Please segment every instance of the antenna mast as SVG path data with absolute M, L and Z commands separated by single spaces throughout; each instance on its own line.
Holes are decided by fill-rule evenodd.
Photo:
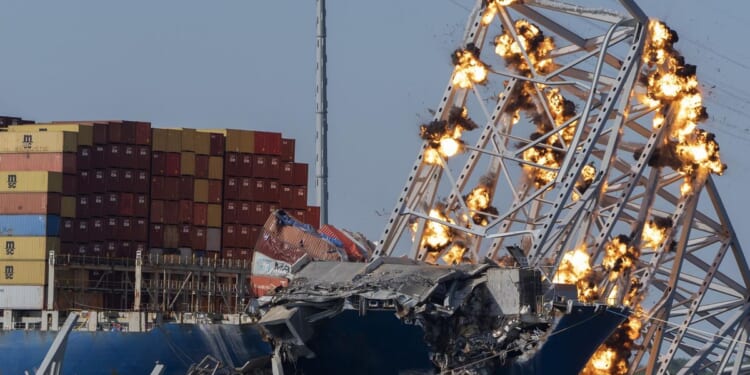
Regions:
M 327 131 L 328 127 L 327 120 L 327 93 L 326 88 L 327 84 L 326 69 L 326 49 L 325 0 L 316 0 L 317 7 L 316 62 L 316 175 L 317 203 L 320 207 L 320 225 L 324 225 L 328 223 L 328 186 Z

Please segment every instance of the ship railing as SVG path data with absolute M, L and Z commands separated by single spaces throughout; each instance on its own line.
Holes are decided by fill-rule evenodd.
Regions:
M 143 258 L 143 266 L 195 266 L 203 268 L 215 268 L 245 270 L 251 269 L 251 262 L 247 259 L 224 259 L 205 257 L 150 254 Z M 61 254 L 55 257 L 55 265 L 83 265 L 106 266 L 114 266 L 135 267 L 135 258 L 120 258 L 90 255 Z

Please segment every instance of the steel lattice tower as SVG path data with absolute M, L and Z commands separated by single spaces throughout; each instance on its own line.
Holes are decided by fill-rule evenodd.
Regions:
M 674 358 L 689 358 L 679 372 L 741 373 L 750 369 L 747 356 L 750 270 L 711 175 L 723 172 L 716 155 L 712 136 L 694 127 L 706 119 L 691 79 L 695 77 L 695 68 L 683 63 L 668 42 L 672 31 L 652 22 L 631 0 L 620 0 L 616 10 L 589 9 L 553 1 L 478 1 L 469 19 L 462 44 L 453 56 L 456 67 L 439 102 L 433 122 L 422 127 L 423 144 L 378 244 L 376 255 L 403 255 L 432 262 L 485 261 L 507 262 L 541 269 L 550 281 L 569 268 L 576 248 L 592 269 L 588 274 L 589 301 L 630 306 L 641 323 L 627 372 L 645 368 L 647 373 L 664 374 Z M 677 83 L 664 81 L 676 77 Z

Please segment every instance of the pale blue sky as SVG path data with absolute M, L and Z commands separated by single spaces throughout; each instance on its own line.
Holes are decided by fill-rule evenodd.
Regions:
M 0 113 L 42 121 L 69 119 L 127 119 L 151 121 L 155 126 L 220 127 L 272 130 L 297 139 L 297 159 L 312 164 L 314 157 L 314 1 L 227 1 L 163 0 L 104 1 L 100 0 L 39 1 L 3 0 L 0 15 L 0 48 L 3 57 L 0 72 Z M 384 1 L 328 0 L 330 207 L 331 223 L 363 232 L 376 241 L 386 220 L 375 211 L 391 210 L 418 149 L 417 124 L 430 118 L 427 109 L 435 107 L 451 72 L 450 53 L 457 47 L 472 0 L 390 0 Z M 681 34 L 678 46 L 689 61 L 698 65 L 699 79 L 706 84 L 706 103 L 712 118 L 705 127 L 717 133 L 728 172 L 717 180 L 741 238 L 750 204 L 744 195 L 750 174 L 745 152 L 750 145 L 750 127 L 747 123 L 750 101 L 750 54 L 743 39 L 747 33 L 745 1 L 668 0 L 659 2 L 640 1 L 649 15 L 664 19 Z

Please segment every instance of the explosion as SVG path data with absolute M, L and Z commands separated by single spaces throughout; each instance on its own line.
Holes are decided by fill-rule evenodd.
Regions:
M 536 74 L 545 74 L 551 72 L 554 67 L 554 65 L 549 53 L 556 47 L 551 37 L 544 36 L 542 31 L 535 25 L 526 20 L 520 19 L 514 23 L 519 44 L 507 30 L 503 30 L 503 33 L 497 36 L 494 41 L 496 47 L 495 52 L 506 60 L 507 65 L 515 67 L 521 73 L 529 77 L 533 76 L 531 66 Z M 525 51 L 529 58 L 528 62 L 521 51 Z
M 578 299 L 583 302 L 592 302 L 599 298 L 599 291 L 598 284 L 600 276 L 592 269 L 590 262 L 590 255 L 586 252 L 585 244 L 575 249 L 565 253 L 553 279 L 553 283 L 574 284 L 578 290 Z
M 486 176 L 483 176 L 479 184 L 467 195 L 464 198 L 466 205 L 472 212 L 470 213 L 473 222 L 478 225 L 485 226 L 489 223 L 489 218 L 487 214 L 493 215 L 497 215 L 498 213 L 497 209 L 491 205 L 491 186 L 494 179 L 494 175 L 490 174 Z
M 644 60 L 652 70 L 647 79 L 647 96 L 644 100 L 651 106 L 671 106 L 675 115 L 671 119 L 669 136 L 666 145 L 653 157 L 667 159 L 650 162 L 650 165 L 661 166 L 669 165 L 686 177 L 680 189 L 681 195 L 693 194 L 692 183 L 697 173 L 704 170 L 721 176 L 727 166 L 721 162 L 718 145 L 713 134 L 697 129 L 697 124 L 704 121 L 709 117 L 703 105 L 697 78 L 697 69 L 695 65 L 686 64 L 683 57 L 673 48 L 678 39 L 677 33 L 660 21 L 652 20 L 649 24 L 649 36 L 643 56 Z M 653 124 L 655 129 L 661 127 L 665 120 L 664 113 L 657 113 L 654 117 Z
M 458 243 L 454 243 L 451 247 L 442 257 L 444 262 L 449 265 L 453 265 L 462 263 L 463 259 L 463 255 L 464 255 L 467 249 L 463 244 Z
M 634 247 L 629 245 L 630 240 L 627 236 L 621 235 L 617 237 L 605 245 L 605 255 L 602 261 L 603 269 L 609 273 L 609 281 L 616 281 L 622 273 L 633 270 L 636 262 L 640 255 L 640 250 Z
M 656 219 L 648 221 L 644 226 L 641 236 L 642 247 L 648 248 L 657 249 L 665 239 L 667 229 L 672 226 L 671 219 L 656 218 Z
M 449 227 L 435 221 L 427 220 L 425 227 L 422 242 L 422 246 L 427 248 L 430 251 L 434 251 L 439 252 L 449 244 L 453 237 L 453 233 Z M 446 222 L 453 223 L 453 220 L 449 218 L 438 208 L 434 208 L 430 210 L 429 217 L 437 219 Z
M 453 63 L 455 66 L 455 72 L 451 83 L 461 88 L 470 88 L 475 84 L 485 84 L 488 74 L 488 67 L 478 58 L 480 50 L 474 44 L 470 44 L 464 49 L 460 49 L 455 51 L 452 56 Z
M 463 143 L 461 139 L 463 131 L 476 129 L 478 127 L 476 123 L 468 117 L 468 112 L 466 108 L 454 107 L 451 111 L 447 120 L 434 120 L 429 124 L 420 126 L 420 137 L 430 142 L 430 146 L 425 152 L 424 159 L 427 164 L 439 164 L 441 157 L 451 157 L 463 150 Z
M 498 12 L 501 6 L 508 6 L 516 2 L 516 0 L 487 0 L 486 8 L 485 12 L 482 17 L 482 24 L 486 26 L 491 23 L 493 19 Z

